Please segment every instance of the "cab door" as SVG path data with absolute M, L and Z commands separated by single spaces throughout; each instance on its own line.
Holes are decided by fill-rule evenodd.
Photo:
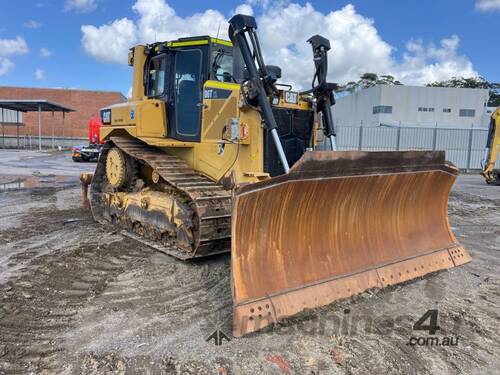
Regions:
M 177 49 L 173 55 L 173 73 L 172 71 L 173 85 L 172 94 L 169 103 L 169 116 L 168 137 L 182 141 L 199 142 L 201 133 L 201 120 L 202 90 L 203 76 L 202 78 L 203 58 L 203 52 L 201 48 Z

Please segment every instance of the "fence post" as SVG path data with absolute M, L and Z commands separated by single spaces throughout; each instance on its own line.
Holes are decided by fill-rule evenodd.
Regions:
M 54 117 L 54 111 L 52 111 L 51 123 L 52 137 L 52 149 L 56 148 L 55 147 L 55 134 Z
M 437 140 L 437 122 L 436 125 L 434 128 L 433 137 L 433 141 L 432 150 L 434 151 L 436 150 Z
M 17 143 L 17 149 L 20 149 L 19 136 L 19 111 L 16 111 L 16 127 Z
M 471 158 L 472 145 L 473 135 L 473 128 L 471 127 L 469 131 L 469 137 L 468 148 L 467 163 L 466 168 L 466 172 L 469 173 Z
M 401 126 L 398 126 L 397 130 L 397 134 L 396 149 L 398 152 L 400 149 L 401 132 Z
M 359 131 L 358 149 L 360 151 L 362 150 L 363 134 L 363 126 L 360 126 Z
M 2 143 L 4 149 L 5 147 L 5 134 L 4 123 L 5 119 L 4 118 L 4 108 L 1 109 L 2 115 L 2 121 L 1 119 L 2 127 Z

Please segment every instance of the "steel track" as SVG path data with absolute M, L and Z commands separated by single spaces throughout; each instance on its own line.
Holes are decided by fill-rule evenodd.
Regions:
M 164 241 L 156 241 L 153 236 L 148 235 L 147 230 L 136 230 L 125 227 L 127 235 L 156 249 L 182 259 L 197 258 L 230 251 L 231 221 L 231 191 L 226 190 L 208 178 L 195 171 L 183 160 L 168 154 L 153 146 L 148 145 L 138 140 L 126 137 L 112 137 L 103 148 L 91 185 L 91 205 L 94 218 L 98 221 L 112 221 L 120 225 L 120 221 L 113 220 L 109 207 L 103 198 L 104 191 L 109 189 L 105 171 L 106 157 L 111 147 L 117 147 L 134 159 L 141 165 L 147 165 L 157 172 L 163 181 L 174 189 L 173 195 L 182 199 L 183 203 L 190 207 L 193 212 L 193 230 L 194 240 L 190 252 L 176 246 L 174 233 L 167 245 Z M 151 228 L 152 223 L 137 223 L 142 224 L 144 228 Z

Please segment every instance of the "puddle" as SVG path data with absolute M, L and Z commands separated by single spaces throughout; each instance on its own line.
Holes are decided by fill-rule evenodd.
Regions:
M 13 178 L 10 182 L 0 183 L 0 192 L 23 190 L 54 188 L 66 188 L 76 186 L 80 184 L 78 177 L 72 176 L 43 175 L 42 175 L 35 176 Z M 1 179 L 5 180 L 5 177 Z

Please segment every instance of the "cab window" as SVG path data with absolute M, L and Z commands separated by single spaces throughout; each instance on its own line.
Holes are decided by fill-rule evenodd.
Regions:
M 151 59 L 149 63 L 148 70 L 147 95 L 149 97 L 156 97 L 164 95 L 166 90 L 166 70 L 167 62 L 166 55 L 160 55 Z
M 225 82 L 235 82 L 233 75 L 233 58 L 231 54 L 227 51 L 223 49 L 213 51 L 212 56 L 212 63 L 211 78 L 218 81 Z

